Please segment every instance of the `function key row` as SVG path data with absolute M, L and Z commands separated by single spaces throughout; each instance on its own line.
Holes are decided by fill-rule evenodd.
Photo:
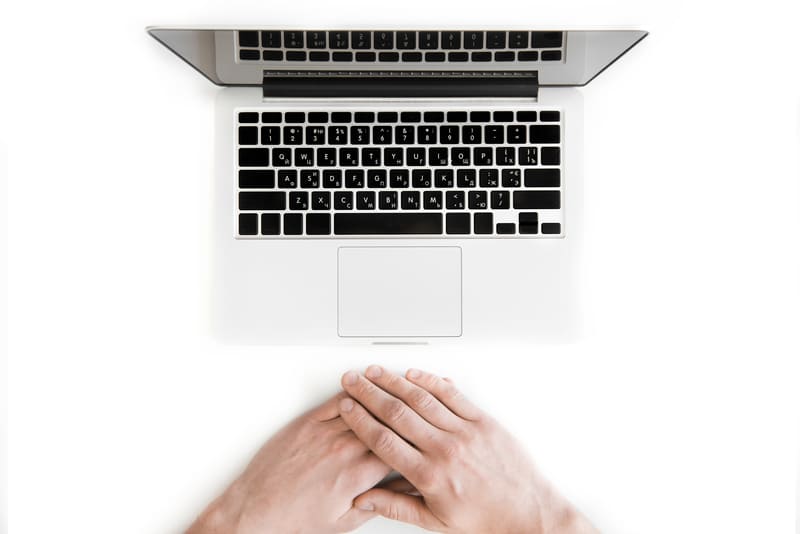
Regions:
M 404 62 L 415 63 L 425 62 L 429 63 L 454 62 L 510 62 L 559 61 L 563 58 L 561 50 L 530 51 L 474 52 L 428 52 L 424 53 L 420 52 L 355 52 L 297 51 L 266 50 L 262 52 L 254 49 L 239 49 L 239 59 L 245 61 L 291 61 L 332 62 L 371 62 L 394 63 Z
M 428 50 L 535 49 L 562 48 L 564 40 L 563 32 L 553 31 L 440 31 L 268 31 L 251 31 L 238 31 L 240 48 L 290 49 L 373 50 Z
M 560 112 L 555 110 L 531 111 L 516 111 L 499 110 L 494 112 L 486 111 L 454 111 L 444 112 L 440 111 L 378 112 L 367 111 L 361 112 L 260 112 L 248 111 L 238 113 L 238 121 L 242 124 L 254 124 L 258 123 L 273 124 L 283 123 L 292 124 L 317 124 L 332 123 L 336 124 L 359 123 L 418 123 L 422 122 L 429 123 L 461 123 L 514 122 L 515 118 L 517 122 L 537 122 L 537 117 L 540 122 L 558 122 L 560 118 Z

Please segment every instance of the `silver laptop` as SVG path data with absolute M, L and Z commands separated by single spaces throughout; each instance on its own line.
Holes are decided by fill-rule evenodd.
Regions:
M 582 226 L 582 104 L 578 85 L 582 87 L 647 35 L 642 31 L 576 31 L 517 29 L 335 29 L 260 28 L 211 29 L 152 27 L 148 33 L 221 88 L 216 100 L 217 140 L 214 205 L 212 330 L 227 341 L 249 343 L 392 343 L 488 341 L 515 338 L 549 341 L 568 340 L 578 332 L 580 315 L 576 288 Z

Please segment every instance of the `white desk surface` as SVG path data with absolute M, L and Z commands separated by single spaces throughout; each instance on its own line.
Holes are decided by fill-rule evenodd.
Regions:
M 66 532 L 131 534 L 177 532 L 233 477 L 267 436 L 291 417 L 335 391 L 341 371 L 375 362 L 400 370 L 413 365 L 449 375 L 527 444 L 543 470 L 607 533 L 787 533 L 795 530 L 799 295 L 798 87 L 793 22 L 787 3 L 771 0 L 747 7 L 725 2 L 670 1 L 454 2 L 334 2 L 113 2 L 79 1 L 8 3 L 3 42 L 1 145 L 9 170 L 9 531 L 16 533 Z M 543 26 L 636 25 L 652 34 L 585 89 L 585 245 L 581 284 L 585 327 L 580 341 L 564 346 L 490 347 L 371 347 L 358 350 L 220 346 L 208 335 L 210 202 L 213 162 L 214 87 L 144 34 L 145 24 L 295 24 L 306 27 L 366 23 L 481 25 L 525 22 Z M 378 519 L 360 530 L 364 533 L 413 531 Z

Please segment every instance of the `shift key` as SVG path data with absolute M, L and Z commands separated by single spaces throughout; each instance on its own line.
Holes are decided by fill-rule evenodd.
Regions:
M 518 191 L 514 192 L 513 203 L 514 209 L 534 210 L 537 209 L 559 209 L 561 206 L 560 191 L 544 190 L 546 191 Z

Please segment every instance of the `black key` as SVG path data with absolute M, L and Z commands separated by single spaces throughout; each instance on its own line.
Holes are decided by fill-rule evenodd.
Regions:
M 459 127 L 457 126 L 446 125 L 440 127 L 439 138 L 441 144 L 459 144 Z
M 369 144 L 370 132 L 369 127 L 365 126 L 352 126 L 351 129 L 351 143 L 355 145 Z
M 397 126 L 395 129 L 395 144 L 414 144 L 415 136 L 415 130 L 413 126 L 407 126 Z
M 403 149 L 398 147 L 392 147 L 390 148 L 384 148 L 384 166 L 403 166 Z
M 258 112 L 241 112 L 238 117 L 239 123 L 257 123 L 259 119 Z
M 501 235 L 512 234 L 516 234 L 516 227 L 514 223 L 498 223 L 496 226 L 496 230 L 497 234 L 503 234 Z
M 292 165 L 291 149 L 283 148 L 275 148 L 272 152 L 272 167 L 284 167 Z
M 380 145 L 392 143 L 392 127 L 388 126 L 373 126 L 373 144 L 380 144 Z
M 457 186 L 460 188 L 472 188 L 476 187 L 477 183 L 477 172 L 473 169 L 459 169 L 457 172 Z
M 454 177 L 453 170 L 447 169 L 437 169 L 434 173 L 434 183 L 437 188 L 452 188 L 454 185 Z
M 362 165 L 370 167 L 381 166 L 381 153 L 380 149 L 376 148 L 363 148 L 362 151 Z
M 560 143 L 560 125 L 537 125 L 539 124 L 530 126 L 530 143 Z
M 367 187 L 372 188 L 386 188 L 387 184 L 387 170 L 378 170 L 372 169 L 367 171 Z
M 368 123 L 375 122 L 375 112 L 356 112 L 354 115 L 356 123 Z
M 326 33 L 322 31 L 306 31 L 306 42 L 307 48 L 314 49 L 321 49 L 326 48 L 327 44 L 326 39 Z
M 457 209 L 465 209 L 465 196 L 464 191 L 447 191 L 445 195 L 445 202 L 446 208 L 450 210 Z
M 303 219 L 302 214 L 292 214 L 288 213 L 284 215 L 284 235 L 302 235 L 303 231 Z
M 298 145 L 303 143 L 303 134 L 302 127 L 298 126 L 285 126 L 283 132 L 284 144 L 289 145 Z
M 468 207 L 471 209 L 479 209 L 483 210 L 488 208 L 488 196 L 486 191 L 470 191 L 468 194 Z
M 238 143 L 241 145 L 258 145 L 258 127 L 254 126 L 240 126 L 238 130 Z
M 409 166 L 424 166 L 426 163 L 426 153 L 424 148 L 408 148 L 406 152 L 406 164 Z
M 506 32 L 491 32 L 487 32 L 487 41 L 486 48 L 491 49 L 499 49 L 506 48 Z
M 347 144 L 347 137 L 348 139 L 347 131 L 347 127 L 343 126 L 330 126 L 328 129 L 328 140 L 329 144 L 334 145 L 340 145 Z
M 404 210 L 416 210 L 420 209 L 420 193 L 417 191 L 405 191 L 401 193 L 401 208 Z
M 435 126 L 418 126 L 418 144 L 437 144 L 437 130 Z
M 519 51 L 518 54 L 518 61 L 538 61 L 538 51 Z
M 329 47 L 333 49 L 347 49 L 349 46 L 349 36 L 348 32 L 344 31 L 329 31 L 328 33 Z
M 373 52 L 356 52 L 355 56 L 356 62 L 372 62 L 376 61 L 376 54 Z
M 495 122 L 513 122 L 514 116 L 513 112 L 509 111 L 494 111 L 493 117 Z
M 515 209 L 558 209 L 561 207 L 560 196 L 560 191 L 554 190 L 532 191 L 523 190 L 514 192 L 513 205 Z
M 378 56 L 378 60 L 382 62 L 398 62 L 400 59 L 400 54 L 396 52 L 380 52 Z
M 461 111 L 452 111 L 447 113 L 447 122 L 467 122 L 467 112 Z
M 313 166 L 313 149 L 309 148 L 296 148 L 294 154 L 295 166 L 302 167 L 308 167 Z
M 402 61 L 407 62 L 421 62 L 423 57 L 421 52 L 403 52 L 401 58 L 402 56 Z
M 513 147 L 496 147 L 496 164 L 502 166 L 515 165 L 515 151 Z
M 336 124 L 347 123 L 352 122 L 352 116 L 351 112 L 332 112 L 331 115 L 331 122 Z
M 468 148 L 451 148 L 451 164 L 455 166 L 465 166 L 471 164 L 470 149 Z
M 280 221 L 281 219 L 280 214 L 266 213 L 261 215 L 261 235 L 280 235 Z
M 424 31 L 419 33 L 419 48 L 427 50 L 436 49 L 440 46 L 438 46 L 439 41 L 438 36 L 438 32 Z
M 560 111 L 542 111 L 540 114 L 540 120 L 543 122 L 558 122 L 560 119 Z
M 400 31 L 396 33 L 396 37 L 397 41 L 396 45 L 398 49 L 403 50 L 411 50 L 416 48 L 416 33 L 412 31 Z
M 261 115 L 261 119 L 263 123 L 279 123 L 282 121 L 281 112 L 263 112 Z
M 446 217 L 446 230 L 447 234 L 470 234 L 470 213 L 448 213 Z
M 521 187 L 521 171 L 518 169 L 503 169 L 501 173 L 502 179 L 502 186 L 509 188 L 517 188 Z
M 543 147 L 541 153 L 541 165 L 560 165 L 560 147 Z
M 238 31 L 239 39 L 239 45 L 242 47 L 259 47 L 259 35 L 257 31 Z
M 528 48 L 528 33 L 516 31 L 517 32 L 509 32 L 508 39 L 509 40 L 508 47 L 511 48 Z
M 519 147 L 519 165 L 536 165 L 538 160 L 537 151 L 537 147 Z
M 545 51 L 542 51 L 541 56 L 542 61 L 560 61 L 562 57 L 561 51 L 554 51 L 549 50 Z
M 286 207 L 286 196 L 284 192 L 241 192 L 239 195 L 239 210 L 246 211 L 256 210 L 265 211 L 284 210 Z
M 336 150 L 332 148 L 318 148 L 317 151 L 317 165 L 323 167 L 331 167 L 336 165 Z
M 311 210 L 323 210 L 325 211 L 330 210 L 330 192 L 324 191 L 314 191 L 311 196 Z
M 562 46 L 562 32 L 552 32 L 532 32 L 531 37 L 531 48 L 557 48 Z
M 375 31 L 374 34 L 374 48 L 380 50 L 386 50 L 394 48 L 394 36 L 393 32 L 385 31 Z
M 340 62 L 353 62 L 353 52 L 333 52 L 332 57 L 333 61 Z
M 534 212 L 523 212 L 519 214 L 519 234 L 538 234 L 538 214 Z
M 470 122 L 488 122 L 491 120 L 491 116 L 490 112 L 486 111 L 474 111 L 470 113 Z
M 435 148 L 430 148 L 428 156 L 429 156 L 429 166 L 444 166 L 448 165 L 448 152 L 446 148 L 437 147 Z
M 377 115 L 377 121 L 380 123 L 393 123 L 398 121 L 398 112 L 379 112 Z
M 330 214 L 314 214 L 310 213 L 306 215 L 306 231 L 307 235 L 329 235 L 331 230 L 330 219 Z
M 372 39 L 371 32 L 365 31 L 351 31 L 352 48 L 354 49 L 361 50 L 370 49 L 372 45 Z
M 426 52 L 425 55 L 425 61 L 430 62 L 441 62 L 445 61 L 446 55 L 442 52 Z
M 432 174 L 431 170 L 427 169 L 418 169 L 412 171 L 412 186 L 415 188 L 427 188 L 431 187 L 432 182 L 431 178 Z
M 330 56 L 329 52 L 321 51 L 310 51 L 309 54 L 309 61 L 321 61 L 326 62 L 330 60 Z
M 341 188 L 342 184 L 342 170 L 323 170 L 322 186 L 327 189 L 336 188 Z
M 518 111 L 517 114 L 517 122 L 536 122 L 537 118 L 537 111 Z
M 461 48 L 461 32 L 447 31 L 445 32 L 441 32 L 441 49 L 457 49 Z
M 305 112 L 286 112 L 285 115 L 285 122 L 289 124 L 300 124 L 305 122 Z
M 424 209 L 429 210 L 438 210 L 442 209 L 442 191 L 427 191 L 423 193 L 423 203 Z
M 484 37 L 484 33 L 479 31 L 468 31 L 464 33 L 464 49 L 479 49 L 483 48 Z
M 405 169 L 400 170 L 394 169 L 389 171 L 389 183 L 390 187 L 395 188 L 409 188 L 409 171 Z
M 535 169 L 525 169 L 525 187 L 539 188 L 542 187 L 560 187 L 560 169 L 556 168 L 539 168 Z
M 375 193 L 371 191 L 356 192 L 357 209 L 362 210 L 372 210 L 376 209 L 375 198 Z
M 359 150 L 356 148 L 341 148 L 339 151 L 339 162 L 340 166 L 345 167 L 349 167 L 358 166 L 359 162 Z
M 510 144 L 525 144 L 527 140 L 527 136 L 526 127 L 522 125 L 509 125 L 507 128 L 507 142 Z
M 302 51 L 286 51 L 286 60 L 291 61 L 306 61 L 306 52 Z
M 318 188 L 320 181 L 320 170 L 300 170 L 300 186 L 303 188 Z
M 398 196 L 397 192 L 391 191 L 383 191 L 378 193 L 379 201 L 379 210 L 396 210 L 398 207 Z
M 469 60 L 469 54 L 466 52 L 450 52 L 448 55 L 448 60 L 452 62 L 465 62 Z
M 248 188 L 263 188 L 270 189 L 275 187 L 275 174 L 274 170 L 239 170 L 239 188 L 245 189 Z
M 541 228 L 542 234 L 561 234 L 561 223 L 542 223 Z
M 487 213 L 474 213 L 474 234 L 492 234 L 494 229 L 493 218 L 493 214 L 489 212 Z
M 364 170 L 345 170 L 345 187 L 351 189 L 364 187 Z
M 491 208 L 496 210 L 499 209 L 510 209 L 510 191 L 491 191 Z
M 239 148 L 239 166 L 243 167 L 264 166 L 269 166 L 269 156 L 268 149 L 260 148 Z
M 508 51 L 504 51 L 502 52 L 495 52 L 494 59 L 499 62 L 510 62 L 515 60 L 515 56 L 514 52 Z
M 304 191 L 300 192 L 293 192 L 289 193 L 289 210 L 308 210 L 308 192 Z
M 485 188 L 495 188 L 499 186 L 499 173 L 497 169 L 479 169 L 479 183 L 480 187 Z
M 487 125 L 485 128 L 485 142 L 491 144 L 500 144 L 504 143 L 504 127 L 497 125 Z
M 281 31 L 261 31 L 261 43 L 262 47 L 267 48 L 281 48 Z
M 482 128 L 479 126 L 473 125 L 463 126 L 462 134 L 463 133 L 462 139 L 464 144 L 477 144 L 481 143 L 482 139 Z
M 443 112 L 425 112 L 423 116 L 424 122 L 428 123 L 435 122 L 444 122 L 444 118 L 445 116 Z
M 279 188 L 297 188 L 297 170 L 280 170 L 277 174 L 277 182 Z
M 379 235 L 442 234 L 442 214 L 438 213 L 336 213 L 334 217 L 334 235 Z
M 261 59 L 261 55 L 259 50 L 252 49 L 240 49 L 239 56 L 240 60 L 245 60 L 247 61 L 256 60 L 256 61 Z
M 493 164 L 493 158 L 492 149 L 489 147 L 474 147 L 474 164 L 477 166 L 487 166 Z
M 473 62 L 487 62 L 491 61 L 492 57 L 491 52 L 472 52 L 471 58 Z
M 262 54 L 262 59 L 265 61 L 283 61 L 284 55 L 282 51 L 270 50 L 265 50 Z
M 313 145 L 321 144 L 325 144 L 325 128 L 322 126 L 310 126 L 306 128 L 306 144 Z
M 254 213 L 250 213 L 246 214 L 242 213 L 243 214 L 239 214 L 239 235 L 257 235 L 258 231 L 258 214 Z
M 334 192 L 334 203 L 333 205 L 335 210 L 349 211 L 354 209 L 353 200 L 353 192 L 347 191 L 342 192 Z

